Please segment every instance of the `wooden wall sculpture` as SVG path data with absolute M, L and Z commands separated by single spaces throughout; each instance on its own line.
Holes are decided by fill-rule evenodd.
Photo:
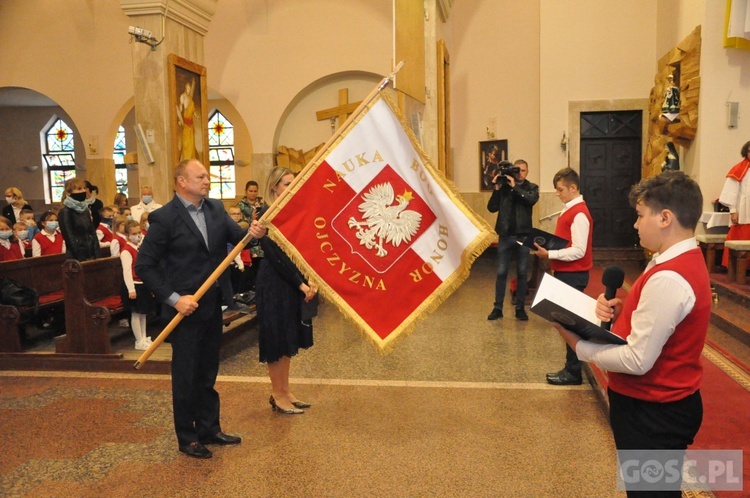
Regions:
M 278 151 L 276 157 L 276 162 L 278 166 L 287 168 L 295 174 L 301 171 L 306 166 L 308 162 L 314 158 L 317 152 L 326 144 L 322 143 L 317 146 L 307 151 L 287 147 L 282 145 L 278 146 Z
M 660 173 L 667 154 L 666 143 L 671 141 L 683 147 L 690 147 L 697 129 L 700 82 L 700 65 L 701 27 L 697 26 L 692 33 L 659 60 L 654 86 L 651 91 L 649 109 L 649 135 L 647 147 L 644 155 L 642 177 L 646 178 Z M 671 123 L 661 115 L 665 92 L 669 86 L 668 77 L 671 73 L 674 77 L 674 81 L 680 90 L 680 105 L 679 118 Z

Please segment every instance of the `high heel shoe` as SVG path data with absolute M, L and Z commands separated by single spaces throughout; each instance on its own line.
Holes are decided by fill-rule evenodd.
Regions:
M 272 394 L 269 399 L 269 403 L 271 406 L 273 411 L 276 411 L 282 414 L 292 415 L 293 414 L 300 414 L 304 413 L 304 410 L 298 409 L 285 409 L 278 406 L 275 401 L 275 400 Z
M 311 404 L 301 401 L 298 400 L 291 403 L 297 408 L 301 409 L 306 408 L 310 408 L 311 406 Z

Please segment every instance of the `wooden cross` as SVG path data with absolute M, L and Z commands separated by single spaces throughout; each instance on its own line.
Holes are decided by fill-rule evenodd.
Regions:
M 332 132 L 334 132 L 336 128 L 336 120 L 338 117 L 338 128 L 345 122 L 349 115 L 353 113 L 362 102 L 348 103 L 348 88 L 338 90 L 338 106 L 322 110 L 316 112 L 317 121 L 322 121 L 328 119 L 331 121 Z

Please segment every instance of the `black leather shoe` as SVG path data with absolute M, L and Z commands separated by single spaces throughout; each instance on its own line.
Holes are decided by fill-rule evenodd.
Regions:
M 528 321 L 529 319 L 528 315 L 527 314 L 524 309 L 516 309 L 515 314 L 515 318 L 520 321 Z
M 205 445 L 211 444 L 220 445 L 230 445 L 239 444 L 241 441 L 241 437 L 234 436 L 228 435 L 222 432 L 219 432 L 213 436 L 206 438 L 200 440 L 200 444 Z
M 582 385 L 582 376 L 577 376 L 564 369 L 560 371 L 555 373 L 549 373 L 546 375 L 546 379 L 549 384 L 556 385 Z
M 179 451 L 191 457 L 204 459 L 212 457 L 212 452 L 202 444 L 199 442 L 193 442 L 187 445 L 179 445 Z
M 496 320 L 503 317 L 503 313 L 501 309 L 497 308 L 493 308 L 492 312 L 488 315 L 487 319 L 491 321 Z
M 241 312 L 239 313 L 248 314 L 252 314 L 252 310 L 246 305 L 240 302 L 233 302 L 232 305 L 227 308 L 228 311 Z

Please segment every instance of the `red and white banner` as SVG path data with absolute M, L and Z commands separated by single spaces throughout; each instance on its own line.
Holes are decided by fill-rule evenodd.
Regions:
M 454 185 L 432 166 L 410 131 L 403 126 L 394 107 L 381 90 L 346 127 L 317 160 L 306 167 L 264 218 L 270 234 L 306 275 L 319 285 L 322 293 L 363 330 L 382 352 L 390 350 L 396 338 L 407 333 L 466 279 L 472 262 L 493 241 L 494 233 L 490 226 L 470 209 L 458 194 Z

